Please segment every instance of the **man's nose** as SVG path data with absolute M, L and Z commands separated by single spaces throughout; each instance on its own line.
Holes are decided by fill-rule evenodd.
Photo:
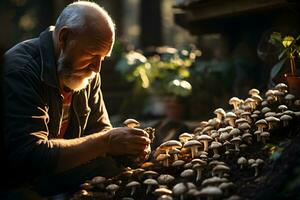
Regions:
M 93 61 L 93 62 L 91 66 L 91 70 L 95 72 L 96 73 L 100 72 L 102 60 L 100 56 L 99 58 L 98 56 L 94 58 Z

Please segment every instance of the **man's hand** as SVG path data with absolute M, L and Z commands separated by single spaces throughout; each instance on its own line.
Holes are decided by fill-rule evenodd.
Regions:
M 149 136 L 146 131 L 136 128 L 120 127 L 122 128 L 115 128 L 107 132 L 108 144 L 108 149 L 107 153 L 111 154 L 112 155 L 124 155 L 128 154 L 133 155 L 144 155 L 148 153 L 148 148 L 151 141 L 150 142 Z

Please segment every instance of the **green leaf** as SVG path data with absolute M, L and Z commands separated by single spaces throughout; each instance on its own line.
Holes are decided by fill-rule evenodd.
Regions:
M 287 59 L 288 58 L 285 58 L 283 59 L 276 64 L 275 64 L 271 70 L 270 74 L 270 78 L 272 79 L 276 77 L 282 69 Z
M 278 57 L 278 60 L 282 60 L 281 59 L 286 53 L 289 49 L 290 48 L 286 48 L 286 49 L 282 51 Z

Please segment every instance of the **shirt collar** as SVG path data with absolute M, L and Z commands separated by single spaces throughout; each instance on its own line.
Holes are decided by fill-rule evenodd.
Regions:
M 55 55 L 54 50 L 53 40 L 52 38 L 53 26 L 51 26 L 41 33 L 39 37 L 40 43 L 41 64 L 42 71 L 41 74 L 41 80 L 45 82 L 47 84 L 53 87 L 55 87 L 59 89 L 59 81 L 57 71 L 57 67 Z

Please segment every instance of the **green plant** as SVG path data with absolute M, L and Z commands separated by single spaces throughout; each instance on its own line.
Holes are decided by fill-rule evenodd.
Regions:
M 277 76 L 280 71 L 282 70 L 288 60 L 290 62 L 289 67 L 290 65 L 290 72 L 292 76 L 296 76 L 296 68 L 295 59 L 300 57 L 300 47 L 299 42 L 300 36 L 299 34 L 296 38 L 292 36 L 288 35 L 284 35 L 281 33 L 277 32 L 273 32 L 270 37 L 269 42 L 276 47 L 280 49 L 280 52 L 278 56 L 278 61 L 273 67 L 271 70 L 270 75 L 271 79 L 272 79 Z
M 137 51 L 130 51 L 126 53 L 117 65 L 116 68 L 127 81 L 134 83 L 137 90 L 142 90 L 147 91 L 148 94 L 163 95 L 167 96 L 169 95 L 181 97 L 185 97 L 191 94 L 192 86 L 188 80 L 190 73 L 190 68 L 198 55 L 200 54 L 200 51 L 191 46 L 181 50 L 165 46 L 156 48 L 154 52 L 149 56 L 146 57 L 143 52 Z

